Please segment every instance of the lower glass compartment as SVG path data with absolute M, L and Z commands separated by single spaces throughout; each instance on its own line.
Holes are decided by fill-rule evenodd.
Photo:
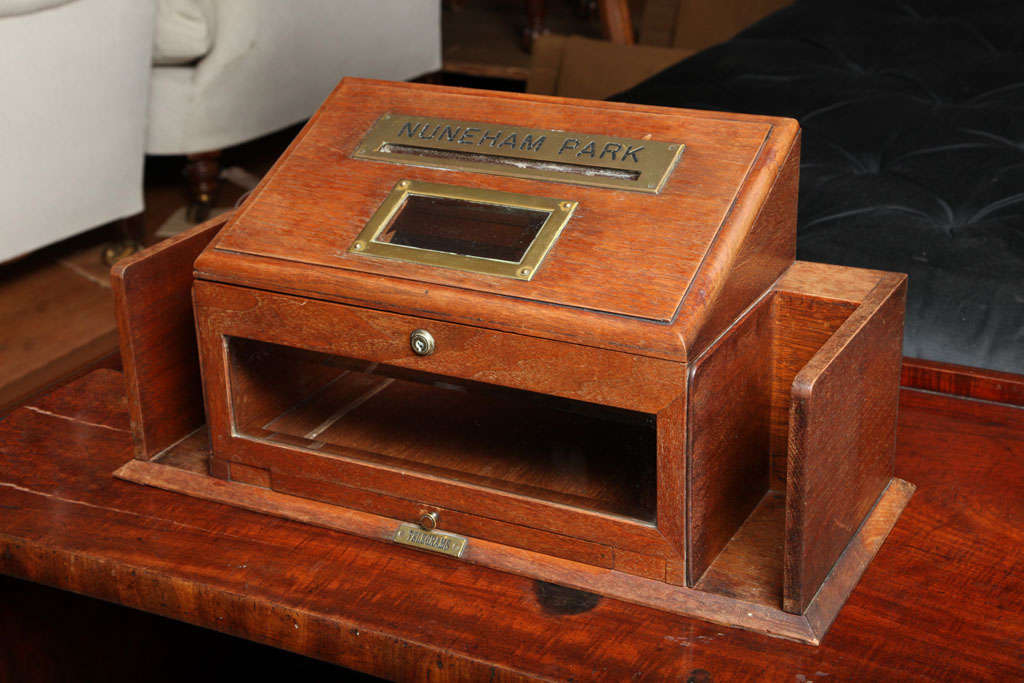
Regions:
M 327 455 L 335 455 L 442 477 L 568 505 L 654 523 L 656 515 L 656 428 L 654 415 L 440 376 L 241 338 L 227 338 L 229 381 L 235 434 L 285 443 Z

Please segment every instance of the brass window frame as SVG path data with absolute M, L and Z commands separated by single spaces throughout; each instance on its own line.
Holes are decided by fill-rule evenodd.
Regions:
M 528 281 L 532 279 L 577 207 L 579 202 L 488 189 L 402 179 L 393 188 L 349 247 L 348 253 L 383 258 L 405 262 Z M 382 242 L 375 240 L 390 224 L 404 206 L 409 195 L 459 200 L 474 203 L 544 212 L 549 214 L 519 262 L 513 262 Z

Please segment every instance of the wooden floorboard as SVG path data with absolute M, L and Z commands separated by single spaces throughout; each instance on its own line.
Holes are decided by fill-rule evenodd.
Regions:
M 0 417 L 33 396 L 96 367 L 117 367 L 118 341 L 108 265 L 101 259 L 104 248 L 121 234 L 114 224 L 96 228 L 0 266 Z M 177 211 L 185 208 L 186 200 L 181 175 L 185 157 L 149 157 L 146 166 L 143 221 L 146 234 L 152 235 Z M 227 151 L 224 156 L 224 166 L 238 165 L 258 176 L 264 174 L 298 131 L 295 126 Z M 231 182 L 222 182 L 215 204 L 220 207 L 233 207 L 245 191 Z
M 5 407 L 16 405 L 40 388 L 108 355 L 117 348 L 117 334 L 110 288 L 101 284 L 58 261 L 52 261 L 30 269 L 16 268 L 17 272 L 0 280 L 0 330 L 4 331 L 0 339 L 0 412 L 4 412 Z

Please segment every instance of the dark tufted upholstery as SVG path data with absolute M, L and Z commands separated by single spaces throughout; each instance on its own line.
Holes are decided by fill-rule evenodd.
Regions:
M 630 102 L 797 117 L 803 128 L 798 254 L 801 259 L 904 272 L 910 276 L 904 351 L 909 356 L 1024 373 L 1024 0 L 804 0 L 761 21 L 732 40 L 699 53 L 616 98 Z

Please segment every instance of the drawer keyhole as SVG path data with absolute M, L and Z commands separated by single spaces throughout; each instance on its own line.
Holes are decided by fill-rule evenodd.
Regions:
M 423 512 L 418 521 L 421 528 L 427 531 L 431 531 L 437 528 L 439 520 L 438 512 Z
M 427 356 L 432 354 L 435 349 L 435 341 L 432 335 L 426 329 L 416 329 L 410 335 L 410 347 L 415 354 L 421 356 Z

